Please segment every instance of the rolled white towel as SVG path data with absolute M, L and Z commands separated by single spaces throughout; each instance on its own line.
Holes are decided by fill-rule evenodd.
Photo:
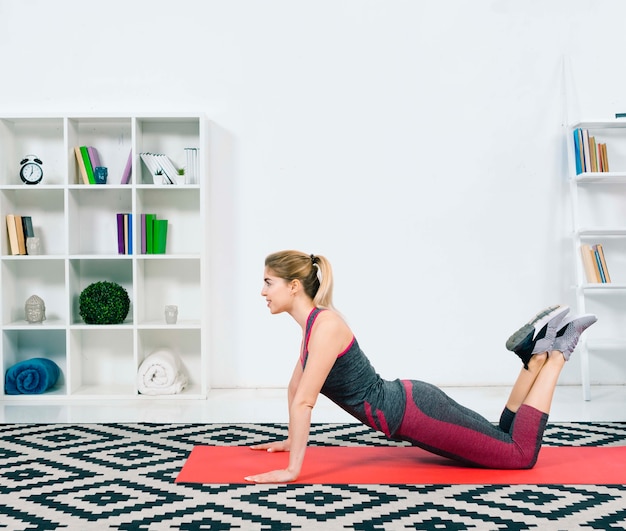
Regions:
M 183 370 L 179 357 L 169 349 L 161 349 L 152 353 L 144 359 L 139 368 L 137 375 L 137 387 L 140 394 L 155 395 L 179 394 L 187 384 L 187 377 Z

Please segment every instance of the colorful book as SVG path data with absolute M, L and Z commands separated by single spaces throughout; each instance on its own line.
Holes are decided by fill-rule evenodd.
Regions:
M 593 256 L 595 260 L 596 268 L 598 276 L 599 274 L 600 282 L 605 284 L 605 280 L 598 252 L 594 249 L 593 252 Z
M 132 218 L 132 214 L 130 213 L 126 214 L 127 226 L 127 254 L 133 254 L 133 233 Z
M 573 136 L 574 154 L 575 160 L 576 174 L 578 175 L 582 173 L 581 155 L 580 142 L 580 136 L 581 132 L 580 128 L 576 128 L 573 132 Z
M 98 152 L 95 147 L 91 146 L 88 146 L 87 149 L 91 164 L 93 170 L 97 167 L 102 166 Z
M 16 229 L 18 244 L 18 254 L 23 255 L 27 255 L 26 249 L 26 245 L 24 233 L 23 228 L 21 215 L 15 215 L 14 217 Z
M 154 234 L 153 235 L 154 240 L 153 245 L 153 254 L 164 254 L 166 251 L 167 234 L 168 226 L 168 220 L 155 219 L 153 223 L 154 226 L 153 229 Z
M 600 264 L 600 269 L 602 274 L 602 278 L 604 283 L 610 283 L 611 279 L 609 274 L 605 256 L 604 253 L 602 244 L 598 244 L 594 246 L 594 250 L 598 257 Z
M 120 185 L 121 184 L 129 184 L 132 172 L 132 149 L 131 148 L 122 176 Z
M 146 254 L 154 254 L 154 221 L 156 218 L 156 214 L 145 214 L 146 240 Z
M 82 179 L 83 184 L 89 184 L 89 180 L 86 169 L 81 150 L 81 148 L 77 145 L 74 149 L 80 175 Z
M 590 164 L 590 168 L 592 172 L 598 172 L 597 148 L 596 140 L 594 136 L 589 136 L 589 148 Z
M 11 255 L 19 255 L 19 249 L 17 229 L 15 219 L 15 215 L 9 213 L 6 217 L 6 222 L 8 234 L 9 242 L 9 250 Z
M 609 172 L 608 154 L 606 144 L 598 141 L 594 136 L 590 135 L 587 129 L 577 128 L 573 131 L 574 141 L 574 151 L 576 171 L 577 175 L 586 172 Z
M 128 214 L 123 214 L 123 218 L 124 238 L 124 254 L 128 254 L 128 250 L 129 246 L 128 241 Z
M 124 213 L 117 213 L 116 217 L 117 219 L 117 236 L 118 250 L 118 254 L 125 254 L 124 233 Z
M 22 216 L 22 228 L 26 239 L 35 236 L 31 216 Z
M 597 283 L 601 282 L 601 279 L 597 262 L 596 261 L 595 253 L 591 246 L 587 244 L 581 244 L 581 254 L 586 278 L 588 283 Z
M 585 163 L 584 167 L 586 172 L 591 170 L 591 158 L 589 154 L 589 132 L 586 128 L 582 130 L 583 140 L 583 159 Z
M 140 254 L 147 254 L 146 235 L 146 214 L 142 213 L 140 216 Z
M 95 184 L 95 179 L 92 166 L 87 147 L 85 146 L 81 146 L 80 149 L 81 154 L 84 164 L 89 184 Z

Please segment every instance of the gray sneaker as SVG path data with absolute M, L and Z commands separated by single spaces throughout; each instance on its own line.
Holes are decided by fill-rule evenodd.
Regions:
M 554 305 L 543 310 L 538 313 L 526 324 L 509 337 L 506 343 L 506 348 L 519 356 L 523 363 L 525 368 L 528 369 L 528 364 L 532 356 L 535 354 L 552 350 L 554 342 L 562 320 L 569 311 L 569 307 L 565 305 Z
M 597 317 L 593 314 L 586 314 L 577 317 L 571 316 L 561 322 L 553 345 L 552 349 L 562 352 L 566 361 L 568 361 L 578 342 L 581 335 L 586 329 L 597 321 Z

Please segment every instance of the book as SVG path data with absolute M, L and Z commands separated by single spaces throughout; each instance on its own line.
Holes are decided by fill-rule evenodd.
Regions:
M 89 180 L 80 147 L 76 146 L 74 149 L 80 175 L 84 184 L 89 184 Z
M 124 254 L 128 254 L 129 245 L 128 238 L 128 214 L 123 214 L 123 218 L 124 240 Z
M 154 254 L 154 221 L 156 218 L 156 214 L 145 214 L 146 232 L 146 254 Z
M 183 177 L 179 175 L 177 170 L 167 155 L 147 152 L 144 152 L 139 154 L 141 159 L 152 175 L 154 184 L 180 184 L 178 179 Z M 159 182 L 159 177 L 161 177 L 161 182 Z
M 611 281 L 602 244 L 598 244 L 594 246 L 594 250 L 598 257 L 600 262 L 600 266 L 603 279 L 603 282 L 610 283 Z
M 127 242 L 128 240 L 127 249 L 127 254 L 133 254 L 133 232 L 132 217 L 132 213 L 128 213 L 130 214 L 126 214 L 127 224 Z
M 118 254 L 133 254 L 133 238 L 132 217 L 132 213 L 116 213 L 117 231 Z
M 26 239 L 35 236 L 31 216 L 22 216 L 22 226 L 24 234 L 24 235 Z
M 94 168 L 94 171 L 96 167 L 102 166 L 98 152 L 95 147 L 91 146 L 88 146 L 87 149 L 91 164 L 93 170 Z
M 599 270 L 597 274 L 597 266 L 595 258 L 595 254 L 593 250 L 590 245 L 586 244 L 582 244 L 580 248 L 581 250 L 581 255 L 586 278 L 588 283 L 595 283 L 599 282 Z
M 583 146 L 583 153 L 584 167 L 584 171 L 591 171 L 591 159 L 589 155 L 589 132 L 586 128 L 582 130 Z
M 125 254 L 124 235 L 124 213 L 116 213 L 117 223 L 117 234 L 118 254 Z
M 129 184 L 131 176 L 132 170 L 132 149 L 131 149 L 122 175 L 120 184 Z
M 603 271 L 601 261 L 597 249 L 593 248 L 593 250 L 595 261 L 597 268 L 597 274 L 599 275 L 600 283 L 605 283 L 606 281 Z
M 598 172 L 598 148 L 596 144 L 596 138 L 593 136 L 589 136 L 589 160 L 591 164 L 591 172 Z
M 140 254 L 147 254 L 146 229 L 146 214 L 142 213 L 140 215 Z
M 174 184 L 174 180 L 172 172 L 167 163 L 167 157 L 162 154 L 154 154 L 155 161 L 161 170 L 164 180 L 163 184 Z
M 88 150 L 86 146 L 80 146 L 80 150 L 81 154 L 84 164 L 89 184 L 95 184 L 95 178 L 93 172 L 93 168 L 91 164 L 91 159 L 90 161 Z
M 575 128 L 573 132 L 574 150 L 576 173 L 578 175 L 585 172 L 609 172 L 608 152 L 605 142 L 598 142 L 594 135 L 589 135 L 588 129 Z
M 21 215 L 15 215 L 14 218 L 16 229 L 18 244 L 18 254 L 23 255 L 27 255 L 26 249 L 26 245 L 24 233 L 23 228 Z
M 581 146 L 580 141 L 581 129 L 577 128 L 573 130 L 573 139 L 574 151 L 576 174 L 578 175 L 582 174 L 583 169 L 582 169 Z
M 153 254 L 164 254 L 166 251 L 167 234 L 168 226 L 168 220 L 155 219 L 153 223 L 154 227 L 153 228 Z
M 185 184 L 198 184 L 198 148 L 185 148 L 186 157 L 185 178 Z
M 163 184 L 156 182 L 155 177 L 161 170 L 156 164 L 153 157 L 151 153 L 140 153 L 140 157 L 142 161 L 150 173 L 152 177 L 154 184 Z
M 8 234 L 9 242 L 9 250 L 11 255 L 19 255 L 19 249 L 17 229 L 15 219 L 15 215 L 9 213 L 6 217 L 6 222 Z
M 602 143 L 604 144 L 601 144 L 602 152 L 602 167 L 603 167 L 602 171 L 604 172 L 608 172 L 610 171 L 609 167 L 608 156 L 607 146 L 606 143 Z

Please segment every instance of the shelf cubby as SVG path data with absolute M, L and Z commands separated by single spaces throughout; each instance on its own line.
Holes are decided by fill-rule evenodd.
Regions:
M 201 375 L 205 373 L 204 361 L 201 355 L 201 333 L 199 329 L 184 329 L 173 327 L 159 330 L 149 329 L 138 330 L 138 351 L 137 368 L 151 354 L 160 349 L 168 349 L 175 353 L 179 358 L 188 379 L 188 384 L 183 394 L 189 397 L 196 397 L 204 393 L 205 384 L 203 383 Z
M 34 325 L 34 328 L 27 329 L 3 330 L 2 346 L 3 356 L 2 362 L 3 374 L 11 367 L 20 362 L 35 358 L 46 358 L 56 363 L 61 370 L 61 374 L 54 387 L 45 392 L 43 396 L 48 397 L 58 397 L 67 395 L 67 384 L 65 376 L 67 372 L 66 335 L 64 330 L 47 330 Z M 43 395 L 26 395 L 30 396 L 41 396 Z M 9 395 L 13 397 L 22 395 Z
M 56 185 L 64 185 L 66 178 L 66 165 L 64 155 L 64 122 L 62 117 L 18 117 L 14 118 L 0 118 L 0 186 L 23 185 L 19 175 L 20 161 L 28 155 L 32 154 L 37 156 L 43 163 L 44 177 L 41 186 Z
M 71 330 L 69 354 L 70 364 L 70 391 L 72 395 L 110 396 L 111 397 L 130 396 L 135 394 L 135 384 L 136 366 L 134 354 L 134 343 L 132 330 L 106 325 L 75 328 Z
M 30 329 L 37 327 L 64 327 L 68 324 L 67 313 L 67 293 L 65 281 L 65 262 L 60 259 L 40 259 L 19 256 L 12 259 L 5 259 L 2 263 L 2 304 L 3 326 L 10 328 L 26 327 Z M 25 303 L 33 294 L 38 296 L 45 302 L 46 318 L 42 323 L 30 323 L 26 320 L 25 309 Z

